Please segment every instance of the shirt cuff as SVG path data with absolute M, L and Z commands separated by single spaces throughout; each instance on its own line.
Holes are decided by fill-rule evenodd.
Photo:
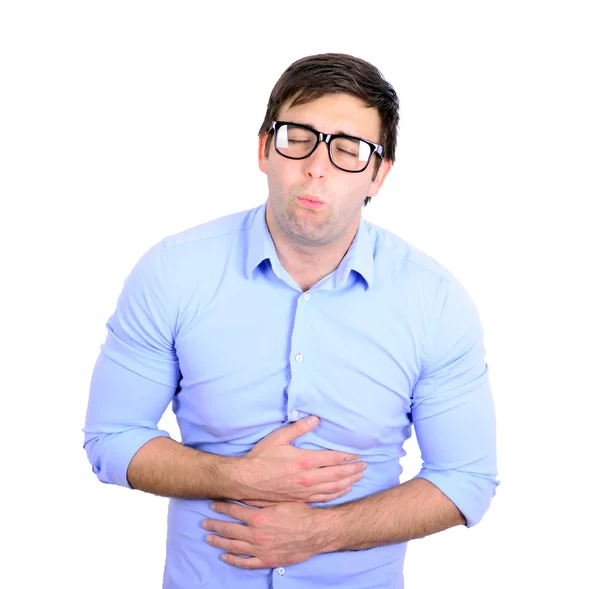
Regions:
M 477 474 L 454 471 L 434 471 L 424 469 L 414 478 L 422 478 L 432 483 L 453 502 L 466 519 L 466 527 L 471 527 L 480 522 L 490 505 L 492 498 L 499 483 L 495 478 L 491 478 Z
M 93 471 L 101 482 L 109 484 L 116 484 L 130 489 L 132 488 L 127 479 L 127 469 L 134 455 L 144 444 L 156 437 L 170 437 L 167 431 L 162 430 L 143 428 L 134 428 L 114 434 L 87 435 L 84 444 Z

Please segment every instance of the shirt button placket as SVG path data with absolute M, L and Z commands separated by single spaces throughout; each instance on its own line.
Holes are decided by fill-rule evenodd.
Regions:
M 289 421 L 297 421 L 300 417 L 300 412 L 296 409 L 289 412 Z M 294 356 L 294 360 L 298 363 L 303 362 L 304 358 L 303 354 L 301 352 L 297 352 Z M 298 401 L 294 394 L 289 396 L 288 401 L 292 408 Z M 310 293 L 306 292 L 301 295 L 303 300 L 307 303 L 311 298 Z M 301 321 L 304 313 L 299 306 L 297 312 L 297 318 Z M 285 569 L 281 567 L 276 569 L 279 575 L 283 575 L 285 573 Z M 296 343 L 301 343 L 303 338 L 299 338 L 301 339 Z M 294 373 L 296 369 L 292 369 L 292 373 Z M 299 378 L 297 374 L 296 379 Z
M 290 414 L 290 418 L 293 420 L 297 420 L 299 416 L 299 414 L 298 410 L 293 410 Z M 303 359 L 302 353 L 298 353 L 295 358 L 297 362 L 301 362 Z

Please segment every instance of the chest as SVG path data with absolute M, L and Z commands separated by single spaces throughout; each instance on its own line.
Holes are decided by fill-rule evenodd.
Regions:
M 215 438 L 226 439 L 245 431 L 277 425 L 312 413 L 319 416 L 329 445 L 344 444 L 351 437 L 356 448 L 364 450 L 378 445 L 409 419 L 411 393 L 420 371 L 420 329 L 417 310 L 402 304 L 390 303 L 389 298 L 365 300 L 337 295 L 334 291 L 318 291 L 308 295 L 291 290 L 269 294 L 248 290 L 221 297 L 211 302 L 210 307 L 190 313 L 180 330 L 176 343 L 182 377 L 178 399 L 180 409 L 186 420 L 210 432 Z

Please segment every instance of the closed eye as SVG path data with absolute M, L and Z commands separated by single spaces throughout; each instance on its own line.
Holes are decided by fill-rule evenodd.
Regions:
M 343 155 L 345 155 L 353 157 L 357 157 L 357 153 L 353 152 L 339 148 L 336 149 L 336 150 Z

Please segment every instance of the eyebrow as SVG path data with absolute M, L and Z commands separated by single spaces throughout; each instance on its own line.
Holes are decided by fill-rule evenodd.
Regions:
M 361 138 L 357 136 L 347 132 L 343 130 L 336 130 L 336 131 L 330 134 L 331 135 L 345 135 L 349 137 L 353 137 L 358 139 L 362 139 Z M 313 125 L 306 123 L 292 122 L 295 124 L 304 126 L 309 128 L 316 132 L 320 132 Z M 329 135 L 326 132 L 325 135 Z

